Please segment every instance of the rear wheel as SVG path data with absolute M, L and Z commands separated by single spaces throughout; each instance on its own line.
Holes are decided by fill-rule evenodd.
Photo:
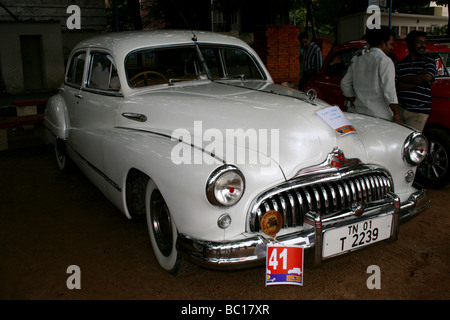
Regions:
M 61 139 L 57 139 L 56 141 L 54 151 L 55 149 L 55 154 L 57 163 L 60 170 L 65 172 L 70 171 L 73 166 L 72 160 L 70 158 L 67 153 L 65 141 Z
M 177 273 L 181 263 L 181 258 L 178 254 L 176 248 L 177 232 L 177 228 L 164 199 L 159 190 L 153 182 L 154 181 L 149 180 L 146 190 L 146 215 L 148 230 L 153 250 L 156 258 L 161 267 L 170 273 Z

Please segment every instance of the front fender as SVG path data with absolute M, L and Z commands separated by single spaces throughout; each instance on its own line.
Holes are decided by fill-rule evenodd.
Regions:
M 127 212 L 125 198 L 126 181 L 129 170 L 136 169 L 142 172 L 151 178 L 162 194 L 177 226 L 180 233 L 197 238 L 208 240 L 221 241 L 227 238 L 234 237 L 246 231 L 246 212 L 254 197 L 265 189 L 283 181 L 284 177 L 279 167 L 275 164 L 276 170 L 264 170 L 261 166 L 246 164 L 234 164 L 244 175 L 246 182 L 246 189 L 242 198 L 236 205 L 229 207 L 219 207 L 211 204 L 208 200 L 205 192 L 208 179 L 213 171 L 225 163 L 216 159 L 212 159 L 210 155 L 197 148 L 190 148 L 192 159 L 202 159 L 202 161 L 196 161 L 179 163 L 173 159 L 172 152 L 181 142 L 170 137 L 143 131 L 116 128 L 104 139 L 104 152 L 105 172 L 108 177 L 120 185 L 122 192 L 112 191 L 115 196 L 111 200 L 129 216 Z M 226 230 L 221 229 L 217 224 L 217 220 L 224 212 L 232 217 L 232 225 Z
M 409 172 L 415 173 L 417 167 L 406 164 L 402 156 L 403 147 L 406 139 L 413 131 L 408 127 L 385 120 L 354 113 L 347 113 L 349 119 L 356 129 L 357 135 L 365 147 L 367 154 L 368 163 L 382 166 L 389 171 L 393 179 L 394 185 L 394 191 L 400 198 L 402 202 L 407 201 L 411 193 L 416 190 L 413 186 L 412 181 L 408 182 L 405 179 Z

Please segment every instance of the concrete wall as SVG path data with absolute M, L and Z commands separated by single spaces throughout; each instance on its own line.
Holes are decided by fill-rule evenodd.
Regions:
M 58 88 L 64 77 L 65 62 L 72 48 L 81 40 L 106 31 L 106 11 L 105 0 L 1 0 L 6 9 L 0 7 L 0 40 L 2 44 L 0 48 L 0 71 L 2 78 L 1 85 L 6 87 L 6 92 L 12 94 L 26 92 L 25 84 L 24 72 L 22 64 L 21 36 L 41 36 L 41 63 L 43 67 L 41 76 L 43 80 L 40 90 L 53 89 Z M 67 28 L 67 22 L 74 12 L 66 10 L 72 5 L 77 5 L 80 10 L 80 28 Z M 29 74 L 39 74 L 39 72 L 29 72 Z
M 64 78 L 64 64 L 62 40 L 60 27 L 58 23 L 44 23 L 30 22 L 28 23 L 0 23 L 0 43 L 3 43 L 0 47 L 0 56 L 1 70 L 4 83 L 6 86 L 6 92 L 10 94 L 20 93 L 24 92 L 24 71 L 22 66 L 21 45 L 20 36 L 34 35 L 40 35 L 42 40 L 41 46 L 42 48 L 42 64 L 44 73 L 43 77 L 44 81 L 44 89 L 55 89 L 59 87 Z

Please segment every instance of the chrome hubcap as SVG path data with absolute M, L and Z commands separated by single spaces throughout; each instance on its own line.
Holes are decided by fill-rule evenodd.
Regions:
M 434 141 L 430 141 L 429 152 L 428 156 L 426 158 L 419 168 L 420 172 L 424 177 L 435 180 L 447 172 L 449 165 L 449 158 L 447 153 L 442 145 L 438 142 Z
M 151 202 L 151 215 L 152 225 L 157 244 L 160 251 L 166 257 L 170 255 L 172 251 L 173 242 L 172 233 L 172 224 L 169 211 L 167 206 L 159 190 L 155 190 L 152 195 Z

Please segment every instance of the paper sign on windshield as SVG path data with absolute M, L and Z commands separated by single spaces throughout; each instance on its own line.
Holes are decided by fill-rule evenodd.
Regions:
M 339 107 L 333 106 L 315 112 L 341 137 L 350 133 L 356 133 L 355 129 L 344 114 Z

